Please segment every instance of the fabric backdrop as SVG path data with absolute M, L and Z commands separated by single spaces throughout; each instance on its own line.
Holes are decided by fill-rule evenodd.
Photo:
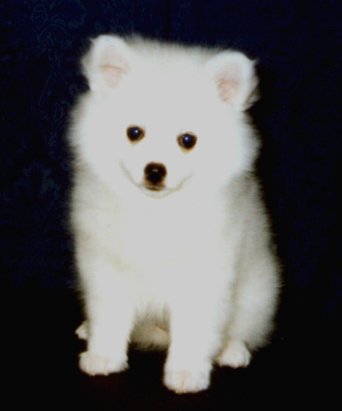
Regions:
M 217 45 L 241 50 L 258 61 L 261 97 L 251 113 L 262 137 L 263 148 L 258 167 L 283 269 L 283 294 L 278 326 L 279 339 L 290 341 L 314 341 L 334 338 L 341 321 L 342 282 L 341 267 L 341 183 L 340 172 L 342 141 L 341 119 L 342 65 L 342 5 L 341 1 L 283 0 L 100 0 L 3 0 L 0 4 L 0 113 L 1 117 L 0 174 L 0 261 L 1 295 L 33 295 L 52 292 L 67 293 L 74 288 L 74 270 L 71 239 L 67 222 L 70 181 L 70 162 L 65 136 L 69 110 L 78 94 L 85 86 L 77 64 L 90 36 L 111 32 L 125 34 L 134 32 L 155 38 L 194 44 Z

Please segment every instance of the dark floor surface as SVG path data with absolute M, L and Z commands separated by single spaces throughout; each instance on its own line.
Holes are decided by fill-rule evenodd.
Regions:
M 164 354 L 153 352 L 140 352 L 130 350 L 130 369 L 124 373 L 107 377 L 87 377 L 78 370 L 77 357 L 82 348 L 83 343 L 77 340 L 74 331 L 81 318 L 78 302 L 72 295 L 46 291 L 44 293 L 20 292 L 3 296 L 1 301 L 7 306 L 1 311 L 12 315 L 3 314 L 2 322 L 5 330 L 2 337 L 5 347 L 2 351 L 3 358 L 2 377 L 3 394 L 9 397 L 12 410 L 28 409 L 33 405 L 35 410 L 73 409 L 92 410 L 219 410 L 244 409 L 250 406 L 276 410 L 286 405 L 294 409 L 300 406 L 305 410 L 312 405 L 323 404 L 323 410 L 332 410 L 338 407 L 337 403 L 333 403 L 333 398 L 340 393 L 334 383 L 340 381 L 340 374 L 335 375 L 334 371 L 340 372 L 337 362 L 340 352 L 334 352 L 333 344 L 307 346 L 302 341 L 298 345 L 283 338 L 276 338 L 270 346 L 257 354 L 249 368 L 242 370 L 214 369 L 211 387 L 208 391 L 199 394 L 179 396 L 168 391 L 161 383 Z

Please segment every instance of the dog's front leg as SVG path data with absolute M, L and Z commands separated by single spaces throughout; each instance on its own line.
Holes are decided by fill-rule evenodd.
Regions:
M 209 296 L 204 292 L 199 294 L 195 288 L 186 296 L 182 293 L 174 303 L 170 310 L 170 322 L 171 342 L 164 371 L 164 383 L 168 388 L 177 393 L 188 393 L 201 391 L 207 389 L 209 385 L 213 359 L 217 352 L 221 342 L 219 305 L 213 296 Z
M 133 308 L 129 298 L 124 282 L 120 279 L 120 275 L 115 272 L 112 266 L 103 261 L 98 261 L 90 262 L 88 258 L 86 266 L 81 268 L 84 286 L 85 310 L 87 325 L 87 334 L 88 338 L 86 351 L 80 354 L 80 358 L 79 365 L 82 371 L 90 375 L 106 375 L 111 373 L 123 371 L 127 366 L 127 349 L 133 321 Z

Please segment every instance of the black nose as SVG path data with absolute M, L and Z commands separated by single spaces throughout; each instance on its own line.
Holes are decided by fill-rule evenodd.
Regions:
M 166 176 L 167 172 L 166 168 L 163 164 L 157 163 L 150 163 L 148 164 L 147 164 L 144 170 L 145 177 L 146 181 L 154 185 L 157 185 L 161 183 Z

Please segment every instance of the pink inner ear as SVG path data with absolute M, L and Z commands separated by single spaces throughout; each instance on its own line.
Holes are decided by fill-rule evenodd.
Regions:
M 106 84 L 111 87 L 115 87 L 118 83 L 123 75 L 128 71 L 121 67 L 118 67 L 107 64 L 104 65 L 101 65 L 101 69 L 103 76 L 103 78 Z
M 232 73 L 221 73 L 218 79 L 218 87 L 220 96 L 224 102 L 231 102 L 238 93 L 239 85 L 239 81 L 230 74 Z

